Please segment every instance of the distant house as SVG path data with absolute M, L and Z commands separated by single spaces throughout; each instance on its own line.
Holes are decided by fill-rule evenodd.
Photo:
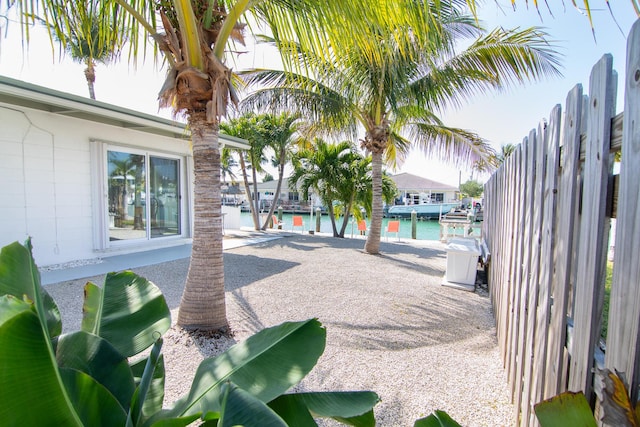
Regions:
M 396 204 L 402 205 L 407 204 L 436 203 L 449 202 L 454 202 L 459 200 L 459 189 L 455 187 L 415 175 L 407 173 L 396 174 L 390 177 L 396 184 L 399 194 L 396 200 Z
M 308 211 L 309 207 L 309 200 L 305 200 L 301 199 L 302 195 L 302 191 L 290 185 L 288 178 L 284 177 L 282 182 L 280 194 L 278 200 L 276 200 L 276 206 L 282 206 L 285 212 L 295 212 Z M 273 204 L 278 181 L 277 179 L 257 184 L 258 198 L 261 209 L 268 209 Z M 320 199 L 312 191 L 313 203 L 314 208 L 318 207 L 322 204 Z M 253 186 L 251 186 L 251 191 L 253 195 Z
M 40 265 L 58 264 L 74 260 L 98 258 L 105 254 L 141 251 L 156 247 L 188 243 L 192 235 L 193 189 L 193 163 L 188 132 L 183 124 L 86 98 L 68 94 L 0 76 L 0 183 L 0 246 L 32 236 L 36 261 Z M 249 148 L 244 140 L 220 135 L 220 144 L 242 149 Z

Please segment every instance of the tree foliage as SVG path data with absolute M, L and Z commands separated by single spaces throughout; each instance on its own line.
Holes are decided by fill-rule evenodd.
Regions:
M 365 247 L 369 253 L 378 253 L 382 218 L 382 160 L 393 166 L 402 161 L 412 147 L 416 146 L 429 155 L 448 162 L 466 164 L 483 159 L 488 160 L 493 154 L 492 148 L 476 134 L 463 129 L 446 126 L 438 116 L 448 108 L 462 105 L 475 95 L 558 74 L 558 56 L 542 31 L 535 28 L 509 30 L 498 28 L 488 32 L 456 2 L 438 2 L 428 5 L 436 17 L 427 33 L 406 43 L 395 39 L 395 35 L 380 31 L 368 41 L 377 48 L 354 45 L 329 57 L 280 37 L 272 40 L 284 55 L 303 64 L 303 73 L 274 70 L 255 70 L 247 76 L 247 81 L 257 87 L 242 103 L 242 108 L 275 111 L 297 111 L 312 124 L 310 130 L 316 134 L 356 140 L 363 129 L 364 135 L 359 144 L 372 156 L 372 223 Z M 343 30 L 348 34 L 375 31 L 368 21 Z M 370 56 L 370 50 L 381 49 L 379 56 Z M 470 41 L 466 48 L 458 51 L 462 41 Z
M 483 185 L 475 180 L 470 180 L 460 185 L 460 190 L 462 194 L 466 197 L 475 198 L 481 196 L 484 190 Z

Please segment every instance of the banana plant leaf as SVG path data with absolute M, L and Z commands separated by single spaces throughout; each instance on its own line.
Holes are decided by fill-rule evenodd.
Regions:
M 58 337 L 62 330 L 62 325 L 59 310 L 53 299 L 41 286 L 40 275 L 31 255 L 31 243 L 28 239 L 25 245 L 15 242 L 2 248 L 0 252 L 0 295 L 12 295 L 20 299 L 26 299 L 35 303 L 38 314 L 41 318 L 43 323 L 47 325 L 48 334 L 50 338 Z
M 160 355 L 155 366 L 143 406 L 142 411 L 144 417 L 148 417 L 158 412 L 162 409 L 164 399 L 165 377 L 164 357 Z M 141 383 L 147 363 L 147 359 L 142 359 L 130 365 L 131 370 L 133 374 L 135 383 L 137 386 Z
M 85 287 L 85 299 L 83 310 L 82 330 L 102 337 L 108 341 L 125 357 L 133 356 L 150 347 L 157 339 L 161 335 L 169 329 L 171 323 L 170 312 L 165 299 L 161 292 L 154 284 L 130 271 L 107 274 L 103 289 L 89 282 Z
M 445 412 L 440 410 L 437 410 L 427 417 L 418 420 L 414 422 L 414 427 L 460 427 L 462 426 L 455 421 Z
M 162 395 L 159 402 L 155 398 L 154 394 L 158 392 L 157 387 L 158 383 L 155 374 L 158 370 L 164 375 L 164 368 L 161 350 L 163 341 L 160 337 L 155 343 L 147 359 L 139 382 L 133 398 L 131 407 L 127 419 L 127 427 L 139 425 L 144 415 L 143 409 L 146 405 L 148 411 L 154 413 L 162 409 L 162 398 L 164 393 L 162 389 Z M 164 378 L 162 378 L 162 384 L 164 387 Z M 147 400 L 148 396 L 152 398 Z
M 626 385 L 626 378 L 624 374 L 620 372 L 607 369 L 599 370 L 598 368 L 597 373 L 602 382 L 603 389 L 602 393 L 601 410 L 602 414 L 601 419 L 604 424 L 613 426 L 624 427 L 637 427 L 639 424 L 638 413 L 640 409 L 640 405 L 634 406 L 629 398 L 629 394 Z
M 596 427 L 597 425 L 592 411 L 587 400 L 583 393 L 579 393 L 565 392 L 539 403 L 534 406 L 534 410 L 541 427 L 568 426 L 573 426 Z
M 228 381 L 232 382 L 263 402 L 269 402 L 296 384 L 314 367 L 324 350 L 326 339 L 326 331 L 316 318 L 300 322 L 287 322 L 280 325 L 262 330 L 245 341 L 237 344 L 222 354 L 214 358 L 204 360 L 198 368 L 189 394 L 178 401 L 175 405 L 165 416 L 179 417 L 205 412 L 220 412 L 220 396 L 222 384 Z
M 306 427 L 313 427 L 318 426 L 313 418 L 331 418 L 348 425 L 359 427 L 370 427 L 375 426 L 375 420 L 373 414 L 373 408 L 379 400 L 377 393 L 366 391 L 354 391 L 352 392 L 316 392 L 289 394 L 282 395 L 270 402 L 269 406 L 291 425 Z
M 5 425 L 54 425 L 77 426 L 87 425 L 98 426 L 122 425 L 126 418 L 125 412 L 108 390 L 80 371 L 69 369 L 59 370 L 47 332 L 31 305 L 12 296 L 0 296 L 0 347 L 0 388 L 0 418 Z
M 239 388 L 235 384 L 229 383 L 224 383 L 221 387 L 221 400 L 220 404 L 221 408 L 220 417 L 218 423 L 218 427 L 249 426 L 274 427 L 287 427 L 288 425 L 284 420 L 263 402 L 247 392 Z
M 110 343 L 98 336 L 82 331 L 72 333 L 61 336 L 56 347 L 56 357 L 58 366 L 83 372 L 92 377 L 106 388 L 119 402 L 124 409 L 128 410 L 134 390 L 134 380 L 127 359 L 120 354 Z

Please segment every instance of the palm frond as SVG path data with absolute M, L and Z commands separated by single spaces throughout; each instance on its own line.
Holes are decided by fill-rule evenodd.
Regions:
M 488 160 L 495 154 L 492 146 L 476 134 L 467 130 L 458 128 L 445 126 L 437 123 L 421 122 L 414 122 L 407 125 L 407 132 L 408 138 L 414 142 L 416 146 L 428 156 L 435 158 L 447 163 L 459 166 L 463 165 L 468 166 L 479 160 Z

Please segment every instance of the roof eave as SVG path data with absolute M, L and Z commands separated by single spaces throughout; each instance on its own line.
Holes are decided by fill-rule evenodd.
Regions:
M 0 76 L 0 102 L 21 106 L 57 114 L 111 125 L 174 138 L 188 140 L 191 134 L 183 123 L 140 112 L 100 101 L 62 92 L 3 76 Z M 236 149 L 247 150 L 251 147 L 245 139 L 219 134 L 221 146 L 228 146 Z

